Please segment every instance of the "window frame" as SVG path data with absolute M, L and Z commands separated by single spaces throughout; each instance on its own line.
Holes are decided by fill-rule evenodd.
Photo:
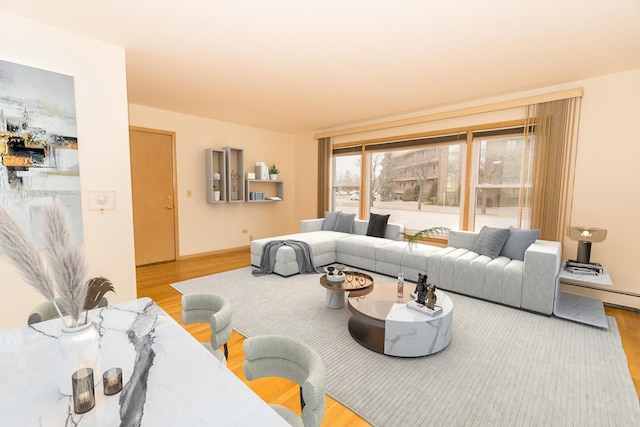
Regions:
M 370 168 L 367 155 L 377 151 L 387 151 L 404 150 L 416 147 L 445 142 L 461 144 L 462 167 L 460 179 L 461 183 L 459 230 L 472 230 L 473 220 L 470 213 L 476 204 L 471 202 L 472 192 L 474 160 L 474 134 L 479 135 L 486 134 L 498 135 L 502 133 L 514 133 L 514 129 L 525 129 L 526 119 L 515 120 L 482 124 L 410 134 L 333 144 L 330 153 L 332 164 L 334 155 L 360 153 L 361 159 L 360 197 L 358 212 L 358 218 L 368 219 L 368 203 Z M 446 242 L 446 238 L 429 238 L 424 240 L 439 243 Z M 409 234 L 414 233 L 419 230 L 408 229 L 404 231 Z M 334 210 L 334 200 L 332 196 L 331 200 L 330 209 Z M 333 184 L 332 180 L 329 185 L 333 194 Z

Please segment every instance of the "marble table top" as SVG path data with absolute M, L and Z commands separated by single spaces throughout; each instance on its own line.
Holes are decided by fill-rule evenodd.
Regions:
M 93 373 L 101 377 L 104 370 L 114 367 L 122 368 L 124 390 L 113 396 L 104 395 L 101 381 L 96 387 L 96 403 L 94 408 L 85 414 L 75 414 L 71 397 L 60 394 L 56 380 L 56 341 L 62 327 L 60 318 L 26 327 L 0 332 L 0 426 L 212 426 L 284 426 L 289 425 L 247 386 L 212 355 L 154 302 L 147 297 L 91 311 L 90 317 L 100 334 L 101 372 Z

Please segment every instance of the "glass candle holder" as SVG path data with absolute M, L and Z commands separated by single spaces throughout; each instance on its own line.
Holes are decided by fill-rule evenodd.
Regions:
M 122 390 L 122 372 L 121 368 L 111 368 L 107 370 L 103 373 L 103 379 L 104 395 L 112 395 L 117 393 Z
M 93 369 L 89 368 L 83 368 L 78 370 L 72 374 L 72 393 L 75 413 L 80 414 L 84 413 L 92 409 L 95 405 L 95 394 L 93 376 Z

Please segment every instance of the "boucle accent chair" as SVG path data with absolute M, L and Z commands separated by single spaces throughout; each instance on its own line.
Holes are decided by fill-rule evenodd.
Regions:
M 210 323 L 211 329 L 210 343 L 202 343 L 213 355 L 226 365 L 226 360 L 228 356 L 228 348 L 227 344 L 232 332 L 231 320 L 232 312 L 230 301 L 221 296 L 210 294 L 187 294 L 182 296 L 182 320 L 185 325 L 195 323 Z M 224 347 L 224 352 L 220 351 L 220 347 Z
M 27 323 L 29 325 L 49 320 L 55 318 L 59 317 L 58 313 L 55 308 L 51 301 L 47 301 L 40 304 L 33 309 L 28 318 Z M 95 307 L 100 308 L 108 306 L 108 299 L 103 296 Z M 56 298 L 56 302 L 61 311 L 63 315 L 69 314 L 64 310 L 62 300 L 61 298 Z
M 326 381 L 325 367 L 318 353 L 305 343 L 289 337 L 274 335 L 264 335 L 247 338 L 244 343 L 245 360 L 244 365 L 244 372 L 247 379 L 252 380 L 265 377 L 280 377 L 288 379 L 300 385 L 302 413 L 302 418 L 289 408 L 274 404 L 269 405 L 293 426 L 316 427 L 320 425 L 324 415 L 326 403 L 325 389 Z

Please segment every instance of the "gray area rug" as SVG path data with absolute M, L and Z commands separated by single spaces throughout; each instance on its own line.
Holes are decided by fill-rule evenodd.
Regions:
M 605 330 L 555 318 L 550 318 L 450 293 L 454 305 L 453 338 L 449 346 L 435 355 L 412 359 L 388 357 L 367 350 L 352 339 L 347 329 L 350 313 L 347 307 L 335 310 L 325 307 L 325 290 L 319 283 L 319 274 L 310 274 L 283 278 L 276 275 L 253 277 L 250 267 L 172 284 L 181 293 L 215 293 L 227 297 L 233 305 L 233 328 L 243 335 L 276 334 L 291 336 L 306 342 L 319 352 L 325 364 L 327 375 L 327 393 L 375 426 L 640 426 L 640 404 L 629 371 L 615 319 L 608 317 L 609 329 Z M 394 281 L 390 278 L 372 274 L 376 281 Z

